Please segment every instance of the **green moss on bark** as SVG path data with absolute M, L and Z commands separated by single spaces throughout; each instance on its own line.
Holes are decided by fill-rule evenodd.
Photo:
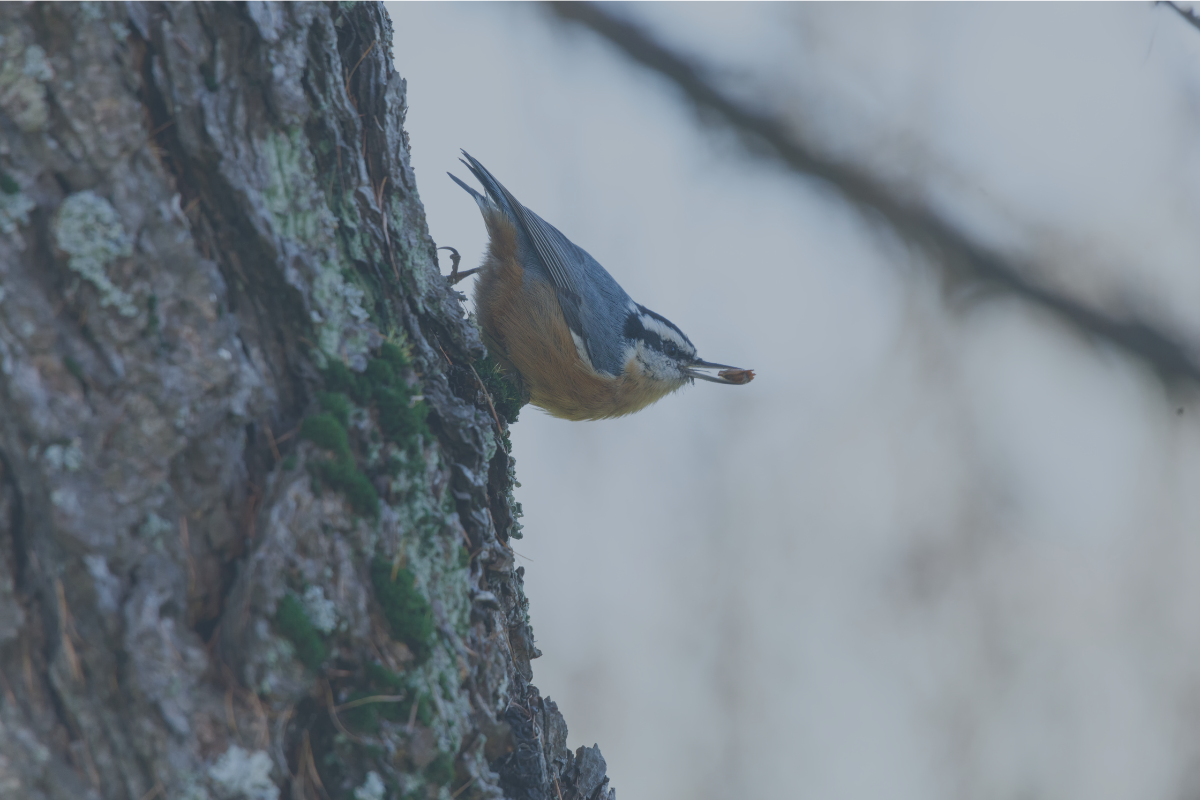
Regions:
M 343 426 L 348 426 L 352 406 L 346 395 L 339 392 L 323 392 L 318 396 L 318 400 L 323 410 L 330 414 Z
M 447 753 L 441 753 L 425 768 L 425 776 L 433 784 L 439 786 L 445 786 L 453 780 L 454 774 L 454 756 Z
M 418 664 L 424 662 L 430 655 L 435 628 L 429 603 L 417 588 L 413 574 L 405 568 L 397 569 L 394 581 L 392 577 L 393 566 L 387 561 L 378 557 L 371 563 L 371 577 L 378 600 L 391 629 L 393 636 L 406 644 L 416 658 Z
M 322 395 L 322 406 L 330 413 L 339 414 L 341 408 L 337 400 L 329 399 L 331 394 L 341 394 L 363 406 L 374 406 L 380 430 L 387 440 L 403 447 L 415 445 L 417 436 L 429 436 L 426 421 L 428 408 L 423 399 L 415 393 L 402 375 L 411 367 L 411 358 L 403 346 L 387 340 L 380 348 L 379 357 L 369 359 L 365 370 L 360 374 L 354 372 L 341 362 L 330 359 L 323 373 L 328 393 Z
M 283 597 L 279 603 L 276 613 L 275 621 L 281 633 L 293 643 L 298 659 L 314 672 L 318 671 L 327 654 L 327 650 L 317 630 L 306 613 L 300 601 L 289 593 Z
M 356 512 L 373 518 L 378 516 L 378 494 L 369 480 L 358 468 L 353 457 L 346 428 L 334 413 L 327 412 L 304 419 L 301 428 L 301 436 L 334 454 L 335 458 L 312 465 L 315 474 L 332 488 L 341 492 Z M 348 403 L 344 410 L 348 418 Z
M 343 393 L 347 395 L 359 404 L 366 404 L 370 398 L 369 384 L 363 377 L 349 369 L 345 364 L 336 359 L 329 359 L 323 373 L 326 387 L 331 391 Z
M 496 411 L 509 423 L 516 422 L 520 410 L 528 401 L 517 384 L 507 377 L 499 362 L 489 353 L 486 357 L 475 364 L 475 368 L 491 398 Z
M 374 518 L 378 516 L 379 510 L 378 506 L 379 502 L 378 493 L 367 477 L 359 470 L 350 456 L 318 464 L 321 477 L 333 488 L 341 492 L 355 511 L 364 516 Z
M 302 438 L 310 440 L 323 449 L 331 452 L 340 457 L 351 457 L 348 435 L 345 427 L 333 414 L 323 413 L 305 419 L 302 424 L 300 433 Z

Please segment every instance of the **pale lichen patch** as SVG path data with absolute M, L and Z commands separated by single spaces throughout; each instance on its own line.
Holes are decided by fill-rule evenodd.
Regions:
M 132 256 L 132 244 L 113 206 L 106 199 L 88 190 L 69 195 L 64 201 L 57 214 L 54 228 L 57 247 L 69 255 L 68 267 L 94 285 L 100 293 L 100 305 L 104 307 L 115 306 L 122 316 L 133 317 L 138 313 L 132 296 L 114 284 L 105 270 L 115 259 Z
M 43 458 L 49 470 L 56 473 L 61 471 L 72 472 L 78 471 L 82 465 L 83 455 L 81 448 L 82 441 L 79 437 L 66 444 L 53 444 L 46 448 L 43 454 Z
M 29 214 L 36 205 L 34 201 L 26 195 L 21 193 L 11 194 L 0 192 L 0 234 L 7 236 L 16 236 L 19 226 L 26 226 L 29 221 Z M 18 238 L 18 249 L 23 249 L 23 242 Z
M 163 536 L 174 531 L 174 526 L 169 522 L 161 517 L 156 512 L 150 511 L 144 522 L 139 527 L 138 531 L 139 535 L 148 540 L 157 544 L 161 544 L 161 540 Z
M 302 598 L 303 607 L 314 628 L 326 634 L 332 633 L 339 626 L 339 622 L 335 603 L 326 597 L 323 588 L 318 585 L 311 585 L 305 591 Z
M 336 234 L 338 224 L 314 178 L 316 166 L 302 130 L 294 129 L 287 133 L 272 133 L 260 144 L 267 180 L 261 194 L 275 232 L 281 237 L 301 244 L 312 253 L 311 262 L 315 274 L 309 276 L 310 317 L 318 328 L 318 347 L 323 355 L 363 364 L 372 339 L 367 312 L 363 307 L 364 292 L 344 279 Z
M 279 790 L 271 779 L 272 761 L 267 751 L 258 750 L 251 753 L 237 745 L 233 745 L 209 768 L 208 773 L 216 790 L 224 797 L 234 800 L 278 800 Z
M 367 775 L 366 779 L 362 785 L 354 789 L 354 800 L 384 800 L 386 789 L 383 782 L 379 776 L 375 771 L 370 771 Z
M 0 36 L 0 107 L 17 125 L 23 132 L 32 133 L 45 129 L 49 116 L 43 84 L 55 76 L 41 46 L 35 45 L 22 49 L 19 35 Z

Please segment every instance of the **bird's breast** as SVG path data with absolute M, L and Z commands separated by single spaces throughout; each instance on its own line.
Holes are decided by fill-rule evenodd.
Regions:
M 511 224 L 502 219 L 489 222 L 489 251 L 475 288 L 476 313 L 487 339 L 504 352 L 496 354 L 501 363 L 517 370 L 533 403 L 560 418 L 581 420 L 617 417 L 636 412 L 682 386 L 649 378 L 632 357 L 619 376 L 600 375 L 581 356 L 564 317 L 553 285 L 527 274 L 518 257 L 516 233 Z

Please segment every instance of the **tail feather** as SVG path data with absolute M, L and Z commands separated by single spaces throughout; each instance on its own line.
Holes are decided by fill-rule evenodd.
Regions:
M 563 235 L 531 211 L 525 208 L 483 165 L 463 149 L 465 160 L 459 159 L 482 184 L 490 199 L 491 203 L 515 223 L 529 239 L 541 260 L 553 284 L 557 287 L 575 295 L 579 295 L 579 289 L 566 262 L 572 254 L 563 250 L 574 247 Z
M 490 204 L 487 198 L 480 194 L 475 189 L 468 185 L 452 173 L 447 172 L 447 175 L 457 184 L 472 196 L 481 210 L 486 211 Z
M 501 183 L 479 162 L 463 149 L 460 161 L 483 186 L 486 196 L 479 193 L 452 174 L 447 173 L 456 183 L 472 195 L 483 212 L 498 209 L 515 221 L 521 220 L 520 205 Z
M 463 149 L 461 154 L 466 158 L 460 160 L 481 184 L 491 201 L 493 205 L 503 210 L 514 220 L 521 219 L 518 210 L 519 204 L 503 185 L 478 161 Z

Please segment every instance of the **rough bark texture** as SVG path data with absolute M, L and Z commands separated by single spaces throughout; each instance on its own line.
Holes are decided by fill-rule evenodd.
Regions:
M 438 268 L 409 161 L 403 122 L 406 84 L 392 67 L 390 22 L 378 4 L 83 4 L 0 5 L 0 765 L 0 798 L 513 797 L 573 800 L 613 797 L 597 747 L 568 752 L 563 717 L 530 683 L 535 650 L 522 585 L 506 541 L 519 532 L 508 443 L 473 364 L 486 354 Z

